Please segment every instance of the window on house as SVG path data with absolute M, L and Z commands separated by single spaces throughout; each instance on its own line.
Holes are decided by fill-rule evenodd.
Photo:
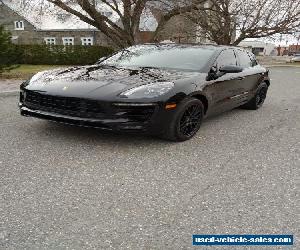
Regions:
M 24 30 L 24 21 L 16 21 L 14 22 L 15 26 L 15 30 Z
M 56 45 L 56 38 L 54 37 L 45 37 L 44 40 L 47 45 Z
M 93 45 L 93 37 L 82 37 L 81 40 L 82 41 L 82 45 L 87 46 L 89 45 Z
M 67 45 L 66 46 L 70 45 L 74 45 L 74 37 L 64 37 L 62 38 L 63 42 L 63 45 Z

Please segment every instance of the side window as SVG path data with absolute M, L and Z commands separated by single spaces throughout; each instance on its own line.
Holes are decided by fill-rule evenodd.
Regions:
M 240 64 L 241 67 L 246 68 L 251 67 L 253 66 L 252 62 L 253 63 L 250 58 L 247 52 L 242 50 L 237 50 L 237 54 L 239 58 Z
M 227 49 L 223 51 L 222 51 L 218 58 L 217 57 L 216 65 L 218 69 L 224 66 L 232 66 L 230 65 L 236 66 L 237 64 L 237 62 L 235 54 L 233 50 L 231 49 Z

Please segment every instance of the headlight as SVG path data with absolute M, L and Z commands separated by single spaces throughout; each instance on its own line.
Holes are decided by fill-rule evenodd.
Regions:
M 152 98 L 157 97 L 164 94 L 168 92 L 174 87 L 174 83 L 172 82 L 159 82 L 155 83 L 149 84 L 139 86 L 128 90 L 120 94 L 123 96 L 133 98 Z

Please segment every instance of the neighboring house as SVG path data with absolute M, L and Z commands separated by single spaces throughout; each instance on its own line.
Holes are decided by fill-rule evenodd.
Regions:
M 280 46 L 280 45 L 276 48 L 277 50 L 277 56 L 281 56 L 288 55 L 289 50 L 289 46 Z
M 196 25 L 184 16 L 178 15 L 179 16 L 174 16 L 164 27 L 162 31 L 160 32 L 158 36 L 158 40 L 169 40 L 173 41 L 177 43 L 191 43 L 204 42 L 204 40 L 200 38 Z
M 300 46 L 299 41 L 298 39 L 298 44 L 295 45 L 295 44 L 289 46 L 288 51 L 288 53 L 292 55 L 295 54 L 300 53 Z
M 178 43 L 207 43 L 209 42 L 205 34 L 198 25 L 193 22 L 185 15 L 176 15 L 170 19 L 159 33 L 157 39 L 159 41 L 169 40 Z M 166 8 L 162 0 L 161 2 L 157 1 L 151 3 L 151 7 L 152 12 L 157 20 L 161 20 L 160 19 L 164 11 L 162 10 Z M 175 0 L 175 5 L 180 4 L 180 1 L 176 2 Z M 207 0 L 207 1 L 204 5 L 210 2 Z M 185 4 L 185 2 L 182 3 Z M 170 3 L 167 4 L 170 5 Z
M 275 44 L 262 41 L 258 40 L 254 40 L 250 39 L 252 40 L 245 40 L 241 42 L 238 46 L 252 50 L 252 51 L 255 55 L 268 56 L 272 56 L 277 55 L 278 51 L 277 53 L 276 45 Z

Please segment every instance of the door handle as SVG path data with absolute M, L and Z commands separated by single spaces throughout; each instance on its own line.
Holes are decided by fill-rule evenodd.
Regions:
M 233 77 L 228 80 L 236 80 L 240 81 L 245 79 L 245 77 Z

